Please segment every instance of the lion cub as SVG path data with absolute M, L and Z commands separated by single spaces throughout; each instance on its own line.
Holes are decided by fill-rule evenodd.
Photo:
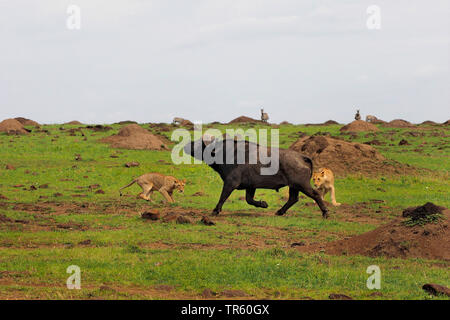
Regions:
M 162 174 L 158 173 L 147 173 L 135 179 L 127 185 L 119 189 L 120 196 L 122 196 L 121 190 L 130 186 L 136 183 L 142 188 L 143 192 L 137 196 L 148 201 L 151 201 L 150 197 L 152 192 L 156 190 L 160 192 L 169 203 L 175 202 L 172 196 L 174 190 L 176 189 L 183 193 L 186 180 L 181 181 L 172 176 L 166 176 Z
M 320 172 L 313 173 L 312 177 L 313 179 L 314 185 L 320 193 L 323 201 L 324 196 L 329 190 L 331 194 L 332 205 L 333 204 L 334 206 L 338 206 L 342 204 L 336 202 L 335 194 L 334 179 L 334 175 L 332 171 L 330 169 L 326 168 L 322 168 L 318 171 Z

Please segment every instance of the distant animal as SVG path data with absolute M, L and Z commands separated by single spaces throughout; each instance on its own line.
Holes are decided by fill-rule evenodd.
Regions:
M 360 111 L 361 110 L 357 110 L 357 111 L 354 118 L 356 120 L 361 120 Z
M 261 108 L 261 121 L 265 123 L 267 123 L 267 122 L 269 119 L 269 117 L 267 113 L 265 113 L 263 108 Z
M 313 164 L 310 158 L 293 150 L 269 148 L 247 141 L 230 139 L 216 140 L 208 145 L 201 139 L 190 142 L 184 146 L 184 151 L 197 159 L 205 161 L 209 166 L 219 174 L 223 181 L 223 188 L 218 202 L 212 213 L 216 215 L 220 213 L 224 203 L 234 190 L 246 190 L 246 202 L 256 207 L 267 208 L 268 204 L 264 201 L 256 201 L 254 197 L 256 189 L 272 189 L 277 191 L 284 186 L 289 186 L 289 198 L 285 205 L 276 212 L 277 215 L 283 215 L 293 205 L 298 201 L 300 191 L 315 201 L 321 209 L 323 218 L 328 218 L 328 211 L 318 191 L 311 186 L 310 181 L 313 170 Z M 273 168 L 272 163 L 273 159 L 278 159 L 278 171 L 271 175 L 261 175 L 261 168 Z M 257 155 L 266 153 L 269 157 L 277 152 L 279 156 L 270 160 L 268 164 L 263 164 Z M 202 157 L 203 153 L 214 155 L 215 159 L 211 161 Z M 238 156 L 242 162 L 237 162 Z M 249 159 L 257 160 L 251 163 Z M 261 147 L 266 150 L 260 151 Z
M 175 117 L 172 122 L 174 124 L 182 124 L 180 123 L 184 121 L 184 119 L 179 117 Z
M 191 125 L 194 124 L 190 121 L 186 119 L 178 117 L 175 117 L 172 122 L 172 124 L 177 125 L 181 125 L 185 126 L 187 125 Z
M 369 122 L 373 122 L 378 120 L 379 119 L 375 116 L 371 115 L 367 115 L 366 118 L 366 120 L 364 121 Z
M 334 175 L 331 169 L 326 168 L 322 168 L 317 172 L 313 173 L 312 177 L 314 185 L 320 193 L 321 195 L 322 200 L 323 200 L 326 193 L 330 192 L 331 196 L 332 204 L 335 206 L 339 206 L 342 204 L 337 202 L 336 201 L 335 194 L 334 179 Z
M 160 192 L 169 203 L 175 202 L 172 196 L 174 190 L 178 190 L 183 194 L 186 180 L 179 180 L 172 176 L 166 176 L 162 174 L 158 173 L 147 173 L 135 179 L 127 185 L 119 189 L 120 196 L 122 196 L 122 190 L 136 183 L 141 187 L 143 191 L 137 196 L 145 200 L 151 201 L 150 195 L 151 197 L 152 192 L 156 190 Z

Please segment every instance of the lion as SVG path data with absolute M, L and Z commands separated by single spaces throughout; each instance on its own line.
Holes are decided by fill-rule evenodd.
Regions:
M 332 205 L 336 206 L 340 206 L 342 204 L 337 202 L 336 201 L 335 194 L 334 179 L 334 175 L 332 171 L 330 169 L 326 168 L 322 168 L 318 170 L 320 171 L 319 172 L 313 173 L 312 177 L 314 184 L 314 185 L 320 193 L 323 201 L 324 197 L 329 190 L 331 194 Z
M 120 196 L 122 196 L 122 190 L 136 183 L 142 188 L 143 192 L 137 196 L 148 201 L 152 201 L 150 197 L 153 191 L 157 190 L 162 194 L 167 202 L 171 203 L 175 202 L 172 196 L 174 190 L 178 190 L 183 194 L 186 180 L 179 180 L 172 176 L 166 176 L 162 174 L 158 173 L 147 173 L 140 176 L 127 185 L 119 189 Z

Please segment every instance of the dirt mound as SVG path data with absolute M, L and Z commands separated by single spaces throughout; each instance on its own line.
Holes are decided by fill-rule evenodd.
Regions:
M 322 246 L 315 244 L 308 246 L 299 247 L 298 250 L 306 252 L 315 252 L 324 249 L 327 254 L 340 255 L 361 255 L 373 257 L 385 256 L 392 258 L 418 258 L 444 260 L 450 260 L 450 229 L 448 225 L 450 214 L 450 210 L 447 209 L 442 212 L 442 219 L 422 225 L 416 224 L 409 226 L 405 224 L 408 220 L 403 218 L 399 218 L 387 224 L 369 232 L 342 240 L 335 241 Z M 433 207 L 427 204 L 422 207 Z
M 143 128 L 136 124 L 131 124 L 121 128 L 118 134 L 107 137 L 100 140 L 102 142 L 109 143 L 111 147 L 115 148 L 119 148 L 141 150 L 163 150 L 167 149 L 166 144 L 160 138 Z
M 375 124 L 385 124 L 386 122 L 386 121 L 379 119 L 374 119 L 370 121 L 370 123 Z
M 184 119 L 179 123 L 179 125 L 184 126 L 192 126 L 194 125 L 190 120 Z
M 356 120 L 346 125 L 339 130 L 342 132 L 358 132 L 375 131 L 379 131 L 378 127 L 372 124 L 362 120 Z
M 444 125 L 450 125 L 450 120 L 447 120 L 447 121 L 442 124 Z
M 439 124 L 433 121 L 429 120 L 423 122 L 419 125 L 431 125 L 436 126 L 434 125 L 439 125 Z
M 287 121 L 283 121 L 279 124 L 282 125 L 290 125 L 293 124 Z
M 260 123 L 263 121 L 257 120 L 249 117 L 243 116 L 239 116 L 241 117 L 236 118 L 229 122 L 229 124 L 242 123 Z
M 75 121 L 71 121 L 64 124 L 68 125 L 82 125 L 82 123 L 78 121 L 74 120 Z
M 17 135 L 23 134 L 27 134 L 31 131 L 26 129 L 25 129 L 23 125 L 18 121 L 15 119 L 7 119 L 0 122 L 0 132 L 5 132 L 10 135 L 16 134 Z
M 405 209 L 402 214 L 403 217 L 411 217 L 412 220 L 417 220 L 422 219 L 430 215 L 439 214 L 440 214 L 447 208 L 439 206 L 438 206 L 430 202 L 427 202 L 426 204 L 422 206 L 412 207 Z
M 335 125 L 339 124 L 339 123 L 333 120 L 329 120 L 323 123 L 311 123 L 303 124 L 306 126 L 322 126 Z
M 405 120 L 399 119 L 395 119 L 397 120 L 393 120 L 384 124 L 384 127 L 395 128 L 405 128 L 414 127 L 414 125 L 409 122 Z
M 293 143 L 289 148 L 309 156 L 313 161 L 314 167 L 316 170 L 322 167 L 330 168 L 337 176 L 341 175 L 360 173 L 373 176 L 380 173 L 385 174 L 400 173 L 407 169 L 403 165 L 388 161 L 375 149 L 367 144 L 353 143 L 327 136 L 316 135 L 318 136 L 305 136 Z
M 116 122 L 115 124 L 121 125 L 136 124 L 138 123 L 135 121 L 130 120 L 126 120 L 124 121 Z
M 38 127 L 41 125 L 35 121 L 25 118 L 21 117 L 17 117 L 14 119 L 18 121 L 24 126 L 33 126 Z

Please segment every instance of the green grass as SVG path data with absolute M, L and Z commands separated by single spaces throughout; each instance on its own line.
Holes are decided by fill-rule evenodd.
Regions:
M 336 178 L 337 200 L 345 204 L 358 206 L 357 212 L 366 222 L 349 220 L 335 215 L 323 221 L 317 207 L 308 205 L 312 200 L 303 198 L 283 217 L 271 215 L 285 202 L 286 191 L 257 190 L 256 198 L 266 200 L 270 208 L 258 209 L 247 205 L 242 199 L 244 191 L 235 191 L 223 207 L 227 214 L 210 227 L 197 223 L 190 225 L 142 221 L 140 213 L 148 209 L 165 210 L 176 209 L 195 210 L 207 216 L 215 205 L 221 190 L 222 183 L 219 176 L 206 165 L 172 165 L 170 152 L 114 149 L 97 141 L 118 131 L 120 126 L 114 124 L 112 132 L 95 132 L 85 129 L 86 142 L 80 134 L 70 136 L 56 124 L 42 127 L 50 133 L 34 132 L 27 136 L 8 136 L 0 133 L 0 194 L 8 198 L 0 208 L 0 215 L 12 220 L 26 220 L 30 223 L 0 223 L 0 298 L 47 298 L 51 299 L 86 298 L 142 298 L 199 297 L 205 287 L 218 292 L 227 289 L 240 289 L 257 298 L 295 298 L 310 297 L 324 299 L 331 293 L 343 293 L 359 299 L 428 299 L 420 285 L 431 282 L 449 285 L 448 262 L 416 259 L 394 259 L 353 256 L 331 256 L 323 254 L 302 254 L 290 247 L 291 243 L 322 243 L 370 231 L 401 213 L 401 209 L 430 202 L 443 206 L 450 207 L 449 150 L 449 130 L 442 127 L 434 130 L 420 130 L 424 135 L 410 136 L 411 129 L 381 129 L 379 134 L 340 135 L 339 126 L 303 126 L 289 125 L 280 127 L 280 147 L 288 147 L 298 139 L 300 132 L 311 134 L 325 132 L 353 141 L 364 142 L 377 138 L 385 145 L 375 146 L 386 158 L 425 169 L 415 176 L 388 176 L 368 177 L 353 175 Z M 153 195 L 155 203 L 151 204 L 133 197 L 141 190 L 135 185 L 125 190 L 126 197 L 119 197 L 118 189 L 145 172 L 159 172 L 188 180 L 184 194 L 175 193 L 176 204 L 166 206 L 158 192 Z M 382 297 L 371 296 L 372 291 L 366 288 L 366 267 L 378 264 L 382 271 Z M 82 291 L 65 289 L 66 269 L 71 264 L 79 265 L 82 271 Z M 16 204 L 35 204 L 44 208 L 47 201 L 52 205 L 50 210 L 26 210 Z M 160 284 L 175 286 L 171 293 L 147 290 Z M 105 194 L 97 194 L 88 187 L 98 183 Z M 124 162 L 139 161 L 140 167 L 124 168 Z M 75 229 L 58 228 L 59 224 L 75 224 Z M 406 139 L 411 145 L 397 146 L 400 139 Z M 16 170 L 5 170 L 7 164 L 15 165 Z M 383 216 L 374 212 L 383 205 Z M 82 161 L 75 161 L 75 154 L 81 154 Z M 101 290 L 102 285 L 110 286 L 112 290 Z M 382 199 L 384 203 L 370 202 L 374 199 Z M 223 130 L 231 126 L 219 125 L 218 129 Z M 156 133 L 156 128 L 142 125 Z M 160 133 L 170 137 L 171 131 Z M 192 196 L 200 191 L 204 196 Z M 89 245 L 79 244 L 88 239 Z M 47 183 L 49 188 L 38 188 Z M 248 125 L 242 128 L 259 127 Z

